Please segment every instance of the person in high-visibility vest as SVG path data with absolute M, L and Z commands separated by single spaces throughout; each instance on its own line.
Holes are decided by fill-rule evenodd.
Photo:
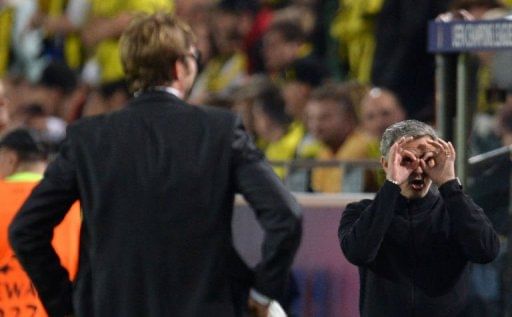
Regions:
M 34 187 L 42 177 L 47 164 L 46 152 L 36 133 L 25 129 L 18 129 L 6 134 L 0 142 L 0 286 L 0 316 L 8 317 L 21 316 L 19 317 L 30 316 L 39 317 L 48 316 L 44 309 L 30 280 L 22 268 L 8 243 L 7 228 L 14 216 Z M 61 262 L 68 271 L 71 279 L 74 279 L 77 270 L 78 260 L 79 235 L 81 219 L 79 206 L 76 202 L 61 224 L 55 229 L 53 243 Z

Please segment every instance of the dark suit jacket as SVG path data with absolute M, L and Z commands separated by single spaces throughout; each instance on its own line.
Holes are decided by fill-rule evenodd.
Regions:
M 169 93 L 154 91 L 137 96 L 123 111 L 82 120 L 69 128 L 67 137 L 57 158 L 48 168 L 44 178 L 28 199 L 10 227 L 10 240 L 17 255 L 32 279 L 50 316 L 59 316 L 73 312 L 77 316 L 91 317 L 102 316 L 234 316 L 232 285 L 232 268 L 238 265 L 232 244 L 231 227 L 232 209 L 235 192 L 241 192 L 252 207 L 266 233 L 262 260 L 255 270 L 253 288 L 272 298 L 281 298 L 290 266 L 300 240 L 301 226 L 298 204 L 282 185 L 232 113 L 214 108 L 190 106 Z M 77 198 L 82 202 L 83 216 L 79 270 L 77 279 L 72 285 L 50 244 L 53 228 L 60 222 L 71 205 Z

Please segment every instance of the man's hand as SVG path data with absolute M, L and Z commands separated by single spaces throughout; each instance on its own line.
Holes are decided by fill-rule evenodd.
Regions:
M 413 153 L 405 149 L 404 145 L 413 140 L 413 137 L 402 137 L 396 142 L 392 146 L 388 154 L 388 165 L 387 169 L 386 178 L 391 181 L 398 183 L 399 185 L 403 183 L 408 179 L 410 175 L 419 165 L 419 161 Z
M 248 303 L 249 311 L 251 317 L 267 317 L 268 315 L 268 311 L 269 305 L 264 305 L 260 304 L 253 299 L 249 297 Z
M 432 179 L 433 183 L 439 186 L 450 180 L 455 179 L 455 164 L 456 152 L 451 142 L 447 142 L 439 138 L 436 140 L 428 140 L 427 142 L 436 148 L 437 153 L 431 157 L 420 160 L 420 165 L 426 174 Z

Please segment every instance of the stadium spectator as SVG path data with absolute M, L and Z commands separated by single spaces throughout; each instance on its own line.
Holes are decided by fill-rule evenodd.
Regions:
M 323 148 L 321 143 L 307 130 L 305 123 L 305 108 L 311 94 L 312 90 L 318 87 L 328 79 L 330 74 L 323 64 L 312 57 L 296 59 L 294 62 L 283 71 L 280 83 L 285 103 L 285 109 L 287 114 L 294 119 L 290 126 L 290 134 L 294 135 L 298 142 L 295 146 L 295 152 L 292 159 L 316 159 Z M 310 191 L 310 172 L 306 169 L 292 166 L 290 171 L 286 180 L 287 186 L 294 191 Z
M 0 135 L 2 135 L 4 131 L 8 128 L 10 121 L 10 113 L 8 106 L 8 102 L 9 102 L 6 96 L 5 89 L 5 88 L 1 79 L 0 82 Z
M 284 20 L 279 22 L 271 23 L 263 36 L 263 59 L 266 73 L 271 77 L 275 78 L 287 67 L 298 58 L 304 57 L 308 54 L 302 50 L 304 49 L 305 37 L 301 26 L 298 22 L 292 21 Z
M 147 13 L 163 11 L 164 12 L 170 12 L 173 8 L 173 1 L 169 0 L 112 0 L 108 1 L 100 0 L 91 0 L 90 16 L 82 31 L 81 38 L 85 47 L 94 52 L 94 63 L 98 64 L 99 72 L 99 82 L 100 84 L 116 81 L 125 77 L 123 71 L 119 54 L 119 37 L 126 28 L 135 15 L 143 12 Z
M 434 82 L 435 74 L 434 55 L 427 52 L 427 22 L 447 10 L 450 1 L 439 1 L 423 0 L 419 1 L 397 0 L 384 0 L 376 22 L 375 33 L 376 44 L 371 73 L 371 84 L 394 91 L 410 118 L 417 119 L 428 122 L 432 122 L 434 117 Z
M 319 152 L 318 160 L 356 160 L 370 157 L 370 139 L 364 134 L 356 130 L 357 120 L 353 105 L 347 92 L 341 84 L 329 83 L 317 88 L 312 94 L 306 106 L 306 126 L 313 136 L 325 145 L 325 149 Z M 311 188 L 316 192 L 361 191 L 365 188 L 363 182 L 364 174 L 360 169 L 351 169 L 350 176 L 346 168 L 334 167 L 316 167 L 312 172 Z M 350 178 L 354 183 L 345 182 L 344 178 Z
M 346 69 L 348 79 L 355 80 L 362 83 L 369 83 L 372 64 L 375 47 L 375 23 L 382 6 L 383 0 L 356 1 L 344 0 L 339 0 L 339 9 L 331 24 L 330 31 L 331 36 L 337 40 L 339 52 L 338 55 L 343 65 L 346 65 Z
M 395 94 L 388 90 L 374 87 L 366 94 L 361 103 L 360 108 L 361 129 L 367 133 L 375 139 L 378 144 L 386 128 L 397 122 L 404 120 L 406 116 L 405 112 Z
M 257 138 L 263 141 L 265 145 L 263 150 L 266 158 L 271 161 L 288 161 L 294 158 L 295 152 L 300 139 L 290 129 L 291 118 L 285 112 L 284 100 L 278 88 L 270 82 L 262 82 L 261 94 L 256 98 L 252 107 L 252 115 L 254 119 L 254 127 Z M 273 169 L 280 178 L 284 179 L 287 174 L 287 170 L 283 167 L 274 166 Z
M 241 84 L 247 74 L 247 58 L 242 50 L 243 43 L 238 24 L 239 11 L 236 7 L 232 7 L 226 4 L 218 7 L 210 12 L 211 56 L 202 70 L 193 88 L 190 98 L 190 102 L 198 104 L 203 104 L 210 95 L 218 95 L 224 97 L 231 93 L 236 86 Z

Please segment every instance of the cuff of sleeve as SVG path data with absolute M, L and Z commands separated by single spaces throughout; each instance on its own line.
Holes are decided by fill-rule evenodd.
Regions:
M 400 183 L 392 179 L 388 178 L 387 177 L 386 181 L 395 185 L 400 186 Z
M 443 196 L 448 195 L 451 193 L 460 192 L 462 191 L 462 186 L 459 179 L 458 178 L 454 178 L 454 179 L 448 181 L 443 184 L 439 187 L 439 191 Z
M 270 304 L 271 300 L 270 298 L 262 294 L 254 289 L 251 289 L 249 295 L 251 298 L 259 304 L 265 306 Z

